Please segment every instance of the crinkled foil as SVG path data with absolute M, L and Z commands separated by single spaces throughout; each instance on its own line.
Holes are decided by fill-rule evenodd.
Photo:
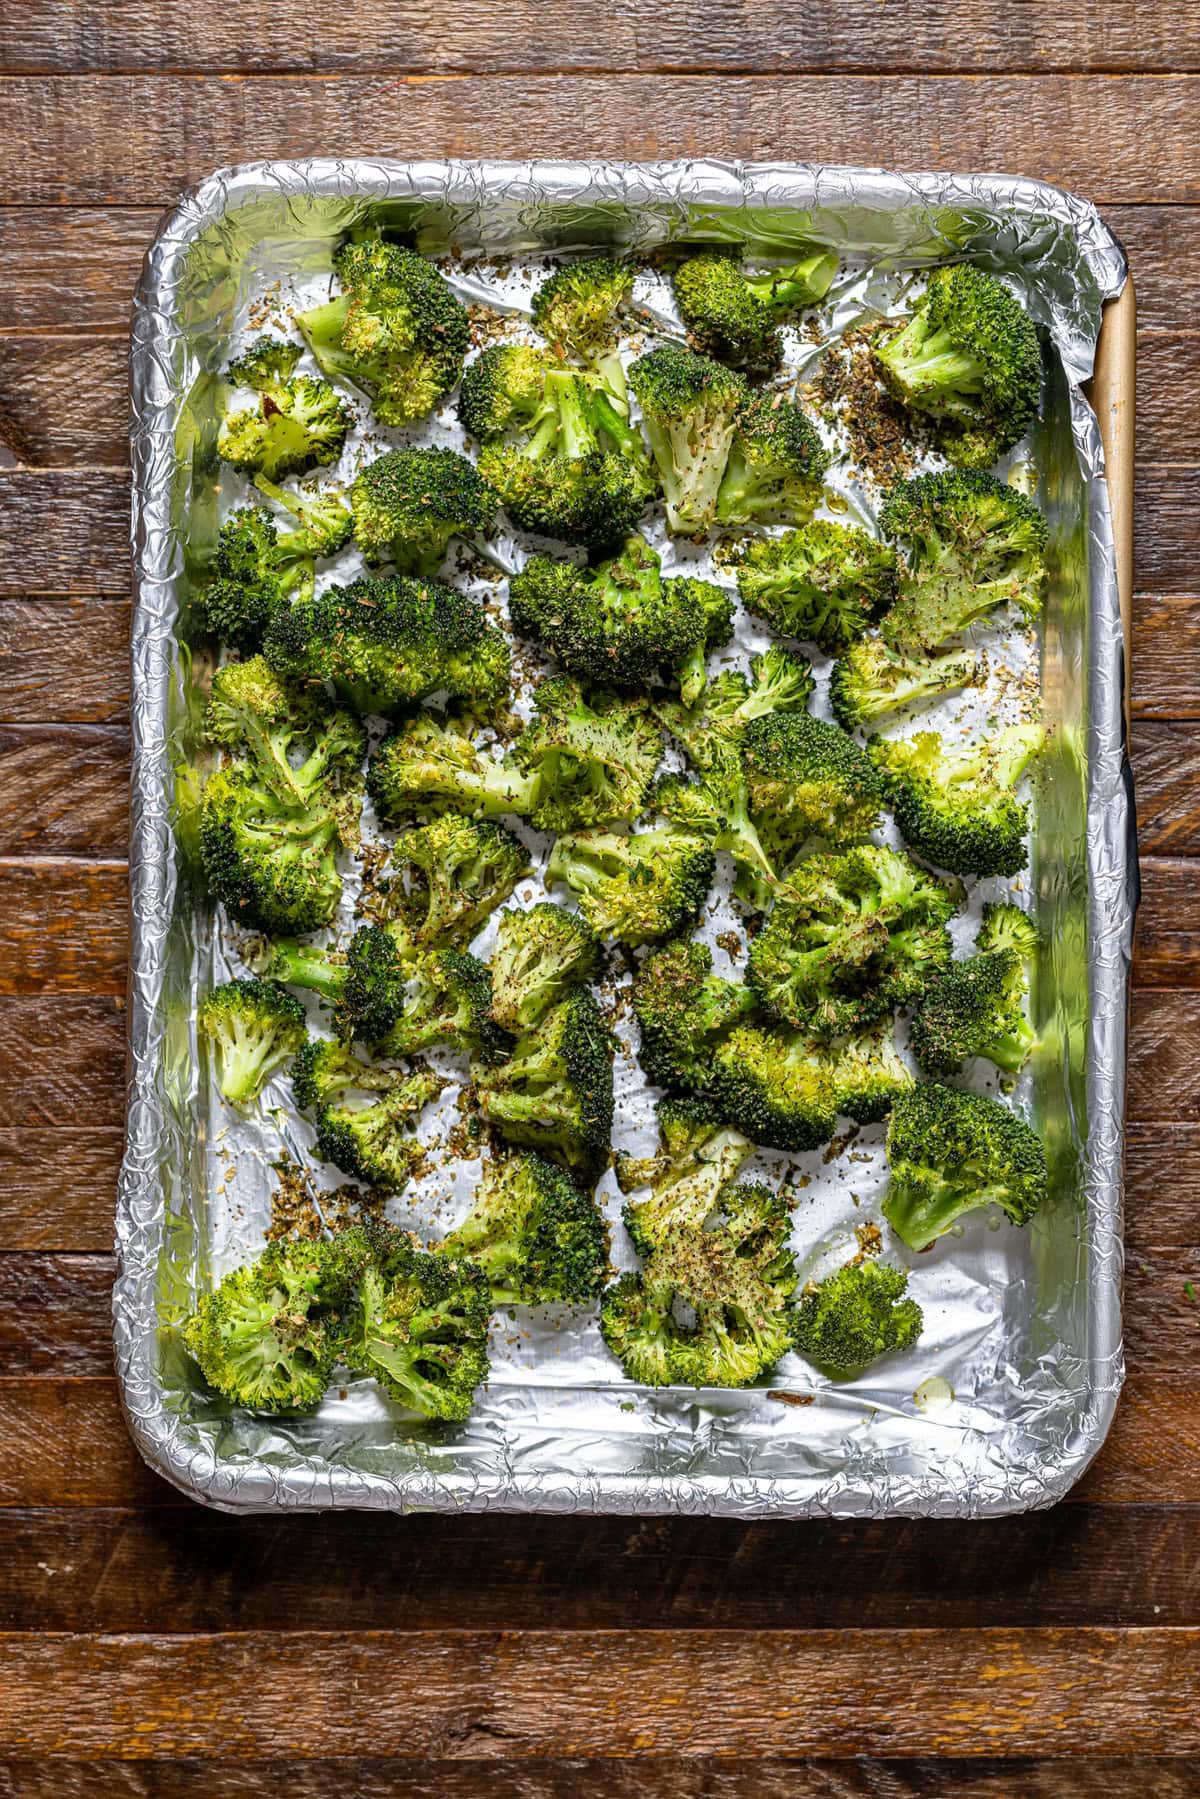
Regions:
M 1125 258 L 1089 204 L 1033 182 L 786 165 L 312 162 L 253 165 L 215 175 L 185 197 L 158 232 L 137 293 L 132 355 L 134 511 L 131 1055 L 128 1136 L 117 1214 L 116 1357 L 125 1406 L 136 1444 L 154 1469 L 197 1500 L 229 1510 L 371 1508 L 715 1513 L 728 1516 L 995 1515 L 1054 1503 L 1080 1476 L 1104 1439 L 1120 1389 L 1121 1161 L 1127 989 L 1137 885 L 1133 809 L 1122 712 L 1123 645 L 1100 435 L 1080 388 L 1090 375 L 1103 301 L 1121 291 Z M 1040 638 L 1042 691 L 1056 749 L 1039 801 L 1033 900 L 1048 946 L 1034 989 L 1041 1043 L 1027 1100 L 1048 1141 L 1053 1199 L 1028 1232 L 989 1236 L 982 1220 L 920 1259 L 928 1326 L 918 1350 L 848 1383 L 780 1370 L 774 1386 L 724 1394 L 642 1393 L 585 1347 L 580 1360 L 511 1356 L 465 1426 L 412 1425 L 357 1389 L 303 1421 L 256 1418 L 213 1402 L 179 1347 L 177 1324 L 222 1248 L 222 1213 L 212 1190 L 212 1122 L 196 1049 L 194 1003 L 221 954 L 172 832 L 176 767 L 195 737 L 195 674 L 177 628 L 187 598 L 187 535 L 213 524 L 218 477 L 212 454 L 215 382 L 250 296 L 281 272 L 298 280 L 327 267 L 331 242 L 367 212 L 414 234 L 423 250 L 494 260 L 607 244 L 642 253 L 670 240 L 737 240 L 770 257 L 802 239 L 826 242 L 870 271 L 909 269 L 964 253 L 1009 277 L 1049 336 L 1055 355 L 1046 413 L 1031 449 L 1051 527 L 1052 591 Z M 881 1176 L 877 1153 L 863 1192 Z

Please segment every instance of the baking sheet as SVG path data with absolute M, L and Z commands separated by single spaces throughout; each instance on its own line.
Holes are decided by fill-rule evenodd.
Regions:
M 196 1496 L 233 1509 L 332 1504 L 779 1513 L 998 1512 L 1051 1501 L 1077 1476 L 1103 1436 L 1119 1384 L 1119 1185 L 1124 1009 L 1133 903 L 1130 812 L 1120 712 L 1120 624 L 1098 434 L 1082 397 L 1103 301 L 1124 279 L 1121 253 L 1088 206 L 1033 184 L 689 163 L 652 168 L 312 163 L 235 171 L 204 184 L 165 225 L 148 260 L 135 319 L 135 730 L 130 1138 L 118 1222 L 122 1270 L 115 1296 L 119 1369 L 134 1434 L 151 1464 Z M 1026 1234 L 979 1219 L 912 1263 L 927 1328 L 917 1351 L 838 1384 L 790 1357 L 764 1387 L 734 1393 L 640 1392 L 603 1351 L 593 1319 L 525 1314 L 499 1320 L 488 1392 L 465 1427 L 407 1421 L 365 1381 L 302 1421 L 240 1415 L 196 1390 L 173 1328 L 202 1282 L 256 1248 L 264 1228 L 275 1125 L 241 1127 L 205 1090 L 192 1025 L 196 997 L 230 955 L 173 862 L 170 767 L 195 738 L 197 673 L 186 650 L 188 568 L 235 492 L 212 460 L 216 374 L 264 290 L 281 306 L 326 288 L 330 243 L 366 209 L 453 263 L 465 296 L 505 302 L 518 333 L 534 259 L 605 242 L 645 252 L 671 239 L 738 238 L 768 257 L 802 236 L 832 243 L 853 263 L 839 277 L 831 326 L 894 302 L 924 263 L 964 252 L 1007 274 L 1049 333 L 1056 355 L 1045 418 L 1030 452 L 1051 524 L 1052 597 L 1036 643 L 1055 754 L 1023 896 L 1037 911 L 1049 945 L 1034 996 L 1046 1048 L 1017 1097 L 1047 1134 L 1054 1179 L 1053 1203 Z M 882 1129 L 808 1158 L 762 1155 L 760 1166 L 797 1183 L 796 1241 L 805 1275 L 854 1250 L 853 1223 L 878 1215 Z M 474 1169 L 467 1164 L 395 1202 L 396 1217 L 440 1229 L 464 1207 Z M 652 1141 L 652 1110 L 627 1058 L 618 1056 L 618 1148 Z M 991 717 L 1020 702 L 1016 683 L 998 681 L 1020 639 L 1009 632 L 984 706 Z M 668 286 L 646 277 L 638 293 L 659 330 L 675 329 Z M 834 472 L 853 515 L 874 497 Z M 428 427 L 427 440 L 456 442 L 451 412 Z M 284 1140 L 303 1150 L 306 1126 L 291 1119 Z M 813 347 L 794 339 L 789 352 L 799 368 Z M 520 541 L 499 542 L 502 557 L 520 560 Z M 1004 884 L 980 882 L 976 905 Z

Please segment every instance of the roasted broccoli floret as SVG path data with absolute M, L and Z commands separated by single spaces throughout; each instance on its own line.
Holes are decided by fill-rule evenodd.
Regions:
M 940 448 L 950 460 L 968 467 L 987 467 L 1022 437 L 1038 413 L 1041 387 L 1041 358 L 1036 329 L 1015 295 L 999 280 L 975 266 L 965 264 L 936 269 L 911 316 L 884 330 L 875 340 L 874 355 L 885 385 L 909 410 L 931 423 Z
M 590 362 L 608 352 L 616 341 L 618 316 L 628 306 L 633 290 L 633 268 L 605 256 L 593 256 L 561 266 L 542 282 L 532 297 L 532 317 L 535 328 L 562 354 L 570 352 Z
M 518 769 L 532 777 L 534 798 L 528 815 L 537 828 L 549 831 L 578 830 L 634 818 L 641 810 L 661 753 L 661 730 L 641 702 L 595 691 L 586 697 L 574 680 L 559 678 L 542 682 L 535 692 L 535 715 L 513 747 L 512 757 Z
M 270 1076 L 297 1053 L 308 1034 L 302 1005 L 279 984 L 259 979 L 236 979 L 221 984 L 208 993 L 198 1010 L 198 1029 L 210 1045 L 215 1060 L 218 1086 L 226 1099 L 242 1107 L 254 1099 Z
M 486 1163 L 468 1215 L 439 1245 L 440 1253 L 467 1257 L 484 1269 L 494 1305 L 590 1302 L 598 1298 L 608 1274 L 608 1228 L 595 1200 L 562 1168 L 530 1151 Z
M 924 1318 L 916 1301 L 905 1297 L 909 1277 L 904 1270 L 872 1260 L 847 1264 L 804 1292 L 795 1313 L 795 1347 L 809 1360 L 840 1375 L 854 1375 L 886 1355 L 906 1349 L 919 1338 Z
M 316 490 L 285 489 L 260 473 L 254 478 L 256 488 L 299 521 L 299 528 L 290 534 L 296 548 L 303 544 L 313 558 L 326 558 L 334 555 L 349 542 L 353 529 L 353 517 L 338 487 Z
M 360 790 L 359 771 L 367 739 L 361 721 L 342 709 L 333 707 L 320 689 L 295 687 L 273 671 L 261 655 L 226 664 L 214 673 L 205 720 L 206 737 L 227 751 L 249 758 L 260 778 L 284 799 L 302 804 L 322 789 L 353 788 L 356 800 Z
M 545 377 L 557 364 L 543 349 L 521 344 L 490 345 L 464 372 L 458 403 L 458 414 L 465 431 L 481 444 L 493 443 L 512 434 L 530 431 L 543 406 Z
M 440 448 L 397 448 L 371 462 L 356 475 L 350 494 L 355 537 L 368 563 L 392 562 L 401 574 L 431 577 L 441 565 L 452 537 L 487 531 L 495 519 L 496 497 L 471 462 L 451 449 Z
M 673 942 L 645 959 L 633 984 L 633 1005 L 640 1032 L 642 1067 L 649 1081 L 675 1092 L 703 1092 L 712 1079 L 714 1051 L 730 1030 L 756 1008 L 755 996 L 744 987 L 714 975 L 712 952 L 700 942 Z
M 504 1030 L 516 1034 L 530 1029 L 573 988 L 589 980 L 598 965 L 600 944 L 581 916 L 545 900 L 526 911 L 511 909 L 502 913 L 491 961 L 493 1019 Z
M 496 704 L 509 692 L 510 652 L 506 636 L 491 623 L 479 602 L 453 587 L 431 580 L 397 577 L 361 579 L 344 588 L 333 586 L 317 597 L 300 600 L 274 616 L 264 643 L 264 654 L 278 672 L 300 680 L 331 682 L 339 695 L 361 713 L 400 714 L 436 692 L 482 708 Z
M 617 1180 L 624 1196 L 623 1219 L 637 1254 L 646 1258 L 679 1230 L 700 1230 L 715 1211 L 720 1197 L 754 1148 L 747 1138 L 724 1123 L 705 1100 L 665 1099 L 658 1106 L 660 1151 L 651 1158 L 618 1157 L 616 1167 Z M 648 1188 L 647 1198 L 632 1197 Z
M 656 703 L 656 715 L 687 750 L 690 759 L 697 768 L 706 769 L 723 747 L 739 745 L 746 726 L 753 720 L 780 712 L 805 712 L 816 685 L 810 663 L 802 656 L 776 644 L 751 658 L 751 680 L 738 670 L 724 670 L 711 681 L 695 704 L 688 707 L 667 699 Z
M 734 527 L 774 523 L 792 523 L 809 519 L 821 499 L 823 478 L 831 461 L 815 428 L 799 406 L 780 395 L 755 394 L 744 398 L 739 410 L 730 452 L 718 494 L 716 509 L 717 524 Z
M 851 645 L 833 666 L 830 683 L 830 703 L 836 719 L 848 731 L 871 724 L 876 719 L 908 705 L 923 703 L 967 686 L 976 674 L 977 659 L 973 651 L 953 651 L 930 657 L 908 654 L 877 639 L 870 639 Z
M 675 270 L 672 280 L 678 308 L 692 340 L 703 353 L 760 375 L 776 369 L 782 357 L 782 343 L 771 306 L 751 288 L 734 254 L 712 250 L 692 257 Z
M 1027 1224 L 1047 1196 L 1047 1172 L 1044 1148 L 1037 1134 L 1007 1106 L 986 1096 L 923 1082 L 895 1099 L 886 1142 L 891 1182 L 882 1209 L 890 1225 L 909 1247 L 919 1250 L 947 1232 L 962 1215 L 995 1202 L 1014 1225 Z
M 425 825 L 405 831 L 396 838 L 385 876 L 379 882 L 386 914 L 401 923 L 411 942 L 420 948 L 464 946 L 477 933 L 529 869 L 528 851 L 512 833 L 492 820 L 476 820 L 448 813 Z
M 292 939 L 279 939 L 269 945 L 257 963 L 260 972 L 271 980 L 315 992 L 334 1008 L 335 1029 L 341 1042 L 379 1043 L 404 1008 L 410 966 L 410 946 L 406 937 L 379 925 L 364 925 L 354 935 L 346 951 L 323 949 Z
M 315 1114 L 317 1152 L 322 1158 L 369 1184 L 392 1190 L 402 1189 L 424 1156 L 424 1148 L 410 1131 L 412 1120 L 439 1094 L 446 1082 L 425 1067 L 408 1074 L 363 1061 L 344 1044 L 311 1038 L 302 1048 L 292 1068 L 293 1089 L 297 1105 Z M 351 1103 L 351 1094 L 376 1092 L 379 1097 L 365 1104 Z
M 299 315 L 296 324 L 324 373 L 360 384 L 372 393 L 375 416 L 382 425 L 397 427 L 428 415 L 458 380 L 470 339 L 469 316 L 438 271 L 417 253 L 374 236 L 344 245 L 333 261 L 344 291 L 341 296 Z
M 704 841 L 678 829 L 668 827 L 631 835 L 597 830 L 558 836 L 545 874 L 546 884 L 565 883 L 577 897 L 584 917 L 599 938 L 613 937 L 632 948 L 676 934 L 692 926 L 710 890 L 714 871 L 714 856 Z
M 183 1340 L 210 1386 L 232 1401 L 258 1412 L 310 1411 L 320 1403 L 339 1355 L 341 1312 L 352 1296 L 351 1264 L 336 1244 L 323 1241 L 274 1242 L 255 1262 L 231 1271 L 198 1305 L 183 1327 Z
M 510 582 L 510 611 L 515 630 L 538 639 L 565 669 L 581 677 L 619 688 L 645 689 L 655 677 L 678 684 L 699 671 L 701 685 L 705 650 L 728 640 L 732 627 L 731 597 L 722 587 L 690 577 L 662 578 L 659 557 L 643 537 L 630 537 L 618 556 L 592 569 L 540 555 L 532 557 Z
M 882 774 L 897 822 L 907 844 L 936 866 L 960 874 L 1015 876 L 1027 865 L 1028 808 L 1013 792 L 1024 771 L 1044 747 L 1045 733 L 1039 726 L 1013 726 L 973 747 L 951 748 L 934 732 L 920 732 L 906 739 L 870 738 L 867 751 Z
M 892 488 L 880 513 L 880 529 L 903 544 L 909 564 L 897 601 L 881 623 L 884 637 L 902 648 L 933 650 L 1003 604 L 1011 602 L 1026 619 L 1035 618 L 1041 609 L 1046 575 L 1043 553 L 1048 538 L 1045 517 L 1031 498 L 985 472 L 955 469 L 915 477 Z
M 703 769 L 694 779 L 675 774 L 663 776 L 655 785 L 652 805 L 659 814 L 712 848 L 729 854 L 738 868 L 736 890 L 746 903 L 763 909 L 778 882 L 773 865 L 750 812 L 742 761 L 736 748 L 719 742 L 710 747 Z
M 431 817 L 450 811 L 469 816 L 530 815 L 536 804 L 539 787 L 537 774 L 517 768 L 510 758 L 499 760 L 476 746 L 464 723 L 423 713 L 405 723 L 383 741 L 372 758 L 367 771 L 367 790 L 382 820 L 391 825 L 412 817 Z
M 818 303 L 828 292 L 838 271 L 839 259 L 834 252 L 809 247 L 807 254 L 796 261 L 760 272 L 747 272 L 745 278 L 755 295 L 770 305 L 776 316 L 785 319 Z
M 352 1371 L 369 1375 L 398 1403 L 429 1418 L 461 1421 L 470 1414 L 476 1389 L 486 1379 L 489 1365 L 488 1336 L 491 1301 L 485 1273 L 471 1261 L 420 1248 L 410 1235 L 391 1226 L 355 1230 L 362 1245 L 362 1271 L 344 1325 L 341 1355 Z
M 391 1057 L 406 1057 L 436 1046 L 468 1052 L 484 1062 L 499 1058 L 511 1045 L 511 1038 L 497 1027 L 491 1015 L 492 986 L 488 966 L 471 954 L 455 949 L 443 949 L 423 955 L 408 967 L 404 1003 L 385 1035 L 377 1042 L 378 1053 Z
M 274 480 L 334 462 L 341 451 L 352 416 L 333 388 L 319 378 L 294 374 L 302 347 L 263 338 L 229 366 L 225 375 L 233 390 L 251 388 L 257 397 L 251 405 L 240 406 L 231 398 L 218 431 L 217 455 L 238 470 L 260 474 Z
M 833 1136 L 836 1127 L 839 1094 L 832 1061 L 825 1047 L 793 1033 L 747 1024 L 736 1027 L 715 1049 L 707 1089 L 714 1106 L 744 1134 L 763 1146 L 800 1153 L 819 1147 Z
M 271 517 L 262 508 L 239 508 L 229 515 L 220 528 L 209 579 L 199 595 L 199 617 L 203 629 L 224 644 L 243 651 L 257 649 L 274 614 L 288 603 L 291 594 L 312 591 L 313 559 L 309 538 L 303 531 L 287 533 L 281 538 Z
M 986 905 L 974 957 L 950 963 L 930 985 L 911 1024 L 911 1048 L 923 1070 L 932 1076 L 955 1073 L 966 1058 L 980 1055 L 1011 1074 L 1020 1071 L 1035 1046 L 1036 1036 L 1025 1010 L 1028 993 L 1028 963 L 1037 949 L 1036 926 L 1017 906 Z
M 753 720 L 742 734 L 742 756 L 749 806 L 768 856 L 778 869 L 794 858 L 811 838 L 839 846 L 867 836 L 879 821 L 884 786 L 870 759 L 840 727 L 800 712 L 785 712 Z
M 715 520 L 718 494 L 728 461 L 746 391 L 745 379 L 714 361 L 668 344 L 644 355 L 630 367 L 629 382 L 638 400 L 665 495 L 668 529 L 674 533 L 693 534 L 706 530 Z
M 745 550 L 737 570 L 739 593 L 744 604 L 782 634 L 816 643 L 824 651 L 834 655 L 862 637 L 869 626 L 892 602 L 896 590 L 896 552 L 861 528 L 818 520 L 777 537 L 756 541 Z
M 518 1038 L 510 1059 L 494 1068 L 476 1070 L 476 1090 L 482 1117 L 513 1143 L 529 1146 L 564 1164 L 582 1178 L 596 1178 L 608 1153 L 613 1117 L 613 1043 L 602 1014 L 589 989 L 580 986 L 543 1016 L 539 1024 Z
M 914 1077 L 896 1049 L 889 1018 L 842 1040 L 837 1046 L 833 1072 L 838 1112 L 863 1125 L 878 1122 L 889 1113 L 898 1095 L 914 1086 Z
M 843 854 L 813 856 L 800 863 L 779 896 L 766 927 L 753 939 L 748 962 L 747 981 L 768 1011 L 796 1029 L 826 1038 L 862 1028 L 921 993 L 932 973 L 949 965 L 952 951 L 947 925 L 960 897 L 945 884 L 890 849 L 864 844 Z

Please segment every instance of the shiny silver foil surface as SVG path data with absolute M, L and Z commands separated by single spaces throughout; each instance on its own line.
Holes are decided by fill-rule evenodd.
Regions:
M 117 1219 L 116 1358 L 130 1429 L 148 1464 L 195 1499 L 229 1510 L 369 1508 L 713 1513 L 726 1516 L 993 1515 L 1053 1504 L 1077 1480 L 1103 1442 L 1120 1389 L 1121 1169 L 1127 987 L 1138 876 L 1123 717 L 1123 645 L 1100 435 L 1080 387 L 1090 376 L 1102 305 L 1125 281 L 1124 255 L 1089 204 L 1031 181 L 789 165 L 316 161 L 252 165 L 216 174 L 186 196 L 158 231 L 138 290 L 133 329 L 133 732 L 129 1117 Z M 216 529 L 222 476 L 213 456 L 219 376 L 254 303 L 281 281 L 290 292 L 317 292 L 339 234 L 367 215 L 410 233 L 428 255 L 452 255 L 460 295 L 495 300 L 515 268 L 565 251 L 611 245 L 638 255 L 670 241 L 738 241 L 768 260 L 803 239 L 838 248 L 850 272 L 836 299 L 835 328 L 885 301 L 930 262 L 967 255 L 1009 278 L 1050 339 L 1046 413 L 1025 453 L 1050 524 L 1051 598 L 1030 652 L 1053 742 L 1022 899 L 1037 915 L 1046 945 L 1033 987 L 1040 1048 L 1015 1097 L 1048 1142 L 1052 1199 L 1027 1232 L 979 1218 L 910 1264 L 927 1327 L 916 1350 L 838 1383 L 791 1356 L 762 1387 L 732 1392 L 636 1389 L 601 1348 L 594 1318 L 498 1320 L 492 1379 L 466 1425 L 420 1424 L 391 1409 L 369 1382 L 349 1383 L 308 1419 L 245 1415 L 208 1395 L 180 1346 L 177 1326 L 209 1279 L 258 1248 L 269 1201 L 269 1157 L 282 1145 L 304 1155 L 303 1121 L 284 1117 L 287 1087 L 269 1090 L 263 1120 L 235 1121 L 213 1100 L 195 1037 L 196 997 L 233 965 L 175 839 L 176 772 L 195 746 L 201 670 L 187 647 L 188 546 Z M 848 1226 L 876 1211 L 885 1173 L 878 1129 L 833 1157 L 765 1158 L 768 1170 L 804 1163 L 796 1236 L 802 1276 L 855 1248 Z M 653 1114 L 623 1079 L 617 1058 L 620 1145 L 646 1147 Z

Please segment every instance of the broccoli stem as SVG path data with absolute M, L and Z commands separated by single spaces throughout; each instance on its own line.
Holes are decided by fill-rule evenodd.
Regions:
M 348 972 L 345 965 L 331 963 L 327 953 L 312 946 L 284 940 L 276 943 L 265 971 L 266 978 L 313 991 L 333 1003 L 342 997 Z

